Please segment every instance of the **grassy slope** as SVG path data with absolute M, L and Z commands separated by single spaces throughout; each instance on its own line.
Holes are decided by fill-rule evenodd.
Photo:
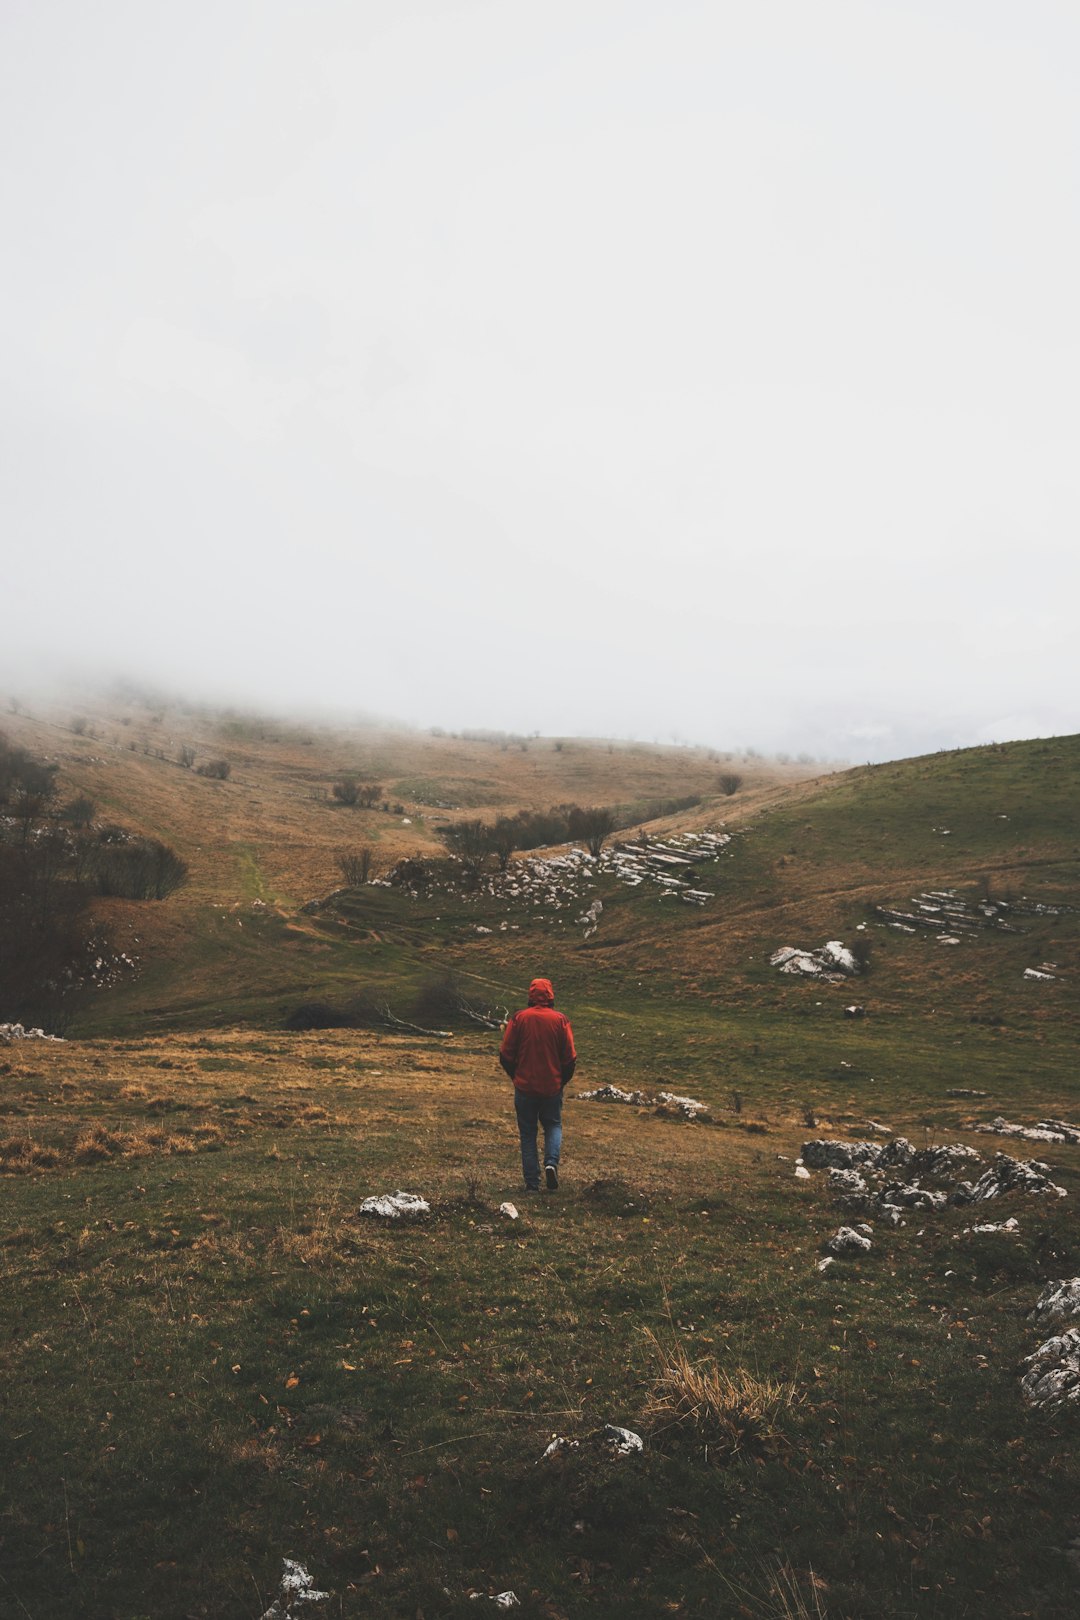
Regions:
M 762 784 L 753 814 L 716 806 L 740 834 L 709 880 L 719 898 L 704 912 L 607 889 L 600 933 L 482 901 L 364 891 L 336 916 L 295 917 L 289 860 L 327 810 L 296 798 L 296 845 L 277 844 L 289 794 L 269 789 L 264 752 L 215 802 L 241 805 L 204 846 L 192 888 L 153 910 L 160 954 L 96 1017 L 128 1037 L 6 1052 L 7 1133 L 57 1156 L 7 1181 L 1 1251 L 11 1327 L 3 1356 L 7 1485 L 0 1614 L 258 1616 L 284 1553 L 305 1558 L 335 1594 L 333 1613 L 383 1616 L 476 1614 L 465 1593 L 515 1587 L 528 1614 L 1061 1617 L 1075 1613 L 1076 1580 L 1060 1551 L 1078 1534 L 1074 1413 L 1040 1418 L 1023 1408 L 1015 1366 L 1040 1335 L 1024 1318 L 1043 1280 L 1080 1272 L 1080 1149 L 1046 1148 L 1070 1199 L 1046 1204 L 1017 1198 L 990 1210 L 1021 1220 L 1021 1239 L 964 1235 L 964 1211 L 879 1230 L 869 1258 L 822 1279 L 812 1267 L 821 1238 L 836 1229 L 821 1178 L 800 1186 L 790 1174 L 810 1106 L 828 1131 L 854 1129 L 870 1114 L 919 1141 L 955 1139 L 975 1117 L 1075 1117 L 1076 918 L 1028 920 L 1028 933 L 944 946 L 876 929 L 867 1019 L 844 1020 L 851 989 L 778 979 L 762 958 L 776 945 L 847 936 L 874 899 L 906 902 L 921 887 L 980 885 L 1077 902 L 1078 739 L 911 760 L 784 792 Z M 536 967 L 553 971 L 583 1052 L 581 1083 L 667 1084 L 708 1100 L 726 1128 L 684 1126 L 632 1111 L 570 1104 L 566 1177 L 516 1228 L 496 1207 L 515 1192 L 515 1145 L 490 1039 L 460 1033 L 446 1044 L 363 1035 L 194 1034 L 211 1023 L 270 1024 L 307 993 L 343 993 L 359 982 L 403 993 L 450 961 L 464 980 L 513 1000 Z M 653 1433 L 642 1464 L 581 1460 L 541 1472 L 534 1462 L 553 1430 L 586 1437 L 607 1418 L 642 1427 L 655 1367 L 643 1329 L 727 1369 L 791 1381 L 800 1399 L 761 1449 L 721 1464 L 679 1430 Z M 355 1217 L 359 1198 L 400 1184 L 430 1193 L 435 1216 L 421 1232 L 372 1230 Z M 178 843 L 205 797 L 179 816 L 171 790 L 160 801 Z M 1057 984 L 1032 985 L 1021 974 L 1049 955 L 1064 971 Z M 781 1602 L 770 1570 L 789 1569 L 805 1608 Z M 282 808 L 271 831 L 233 787 Z M 476 922 L 515 919 L 521 932 L 476 935 Z M 126 1134 L 88 1143 L 79 1133 L 103 1124 Z M 948 1087 L 988 1091 L 985 1103 L 949 1098 Z M 234 846 L 253 849 L 263 894 Z M 252 911 L 250 900 L 282 900 L 280 911 Z
M 0 1252 L 8 1328 L 0 1362 L 4 1409 L 1 1616 L 258 1617 L 269 1600 L 283 1554 L 307 1560 L 341 1616 L 475 1615 L 468 1593 L 516 1589 L 526 1617 L 647 1615 L 1026 1616 L 1058 1620 L 1075 1613 L 1075 1576 L 1059 1551 L 1077 1534 L 1075 1412 L 1044 1417 L 1024 1409 L 1015 1368 L 1040 1335 L 1024 1318 L 1044 1278 L 1080 1271 L 1074 1201 L 1080 1194 L 1080 1148 L 1052 1150 L 1069 1201 L 1010 1201 L 985 1213 L 1020 1217 L 1020 1240 L 965 1237 L 962 1209 L 877 1231 L 873 1254 L 823 1277 L 813 1269 L 820 1241 L 837 1226 L 820 1177 L 801 1185 L 790 1172 L 805 1130 L 775 1114 L 755 1133 L 740 1131 L 717 1079 L 698 1085 L 727 1128 L 689 1126 L 627 1109 L 569 1103 L 563 1190 L 528 1203 L 518 1192 L 508 1100 L 487 1041 L 237 1034 L 15 1050 L 3 1079 L 12 1133 L 55 1161 L 7 1180 Z M 795 1403 L 732 1458 L 719 1436 L 648 1420 L 658 1362 L 645 1330 L 709 1367 L 790 1386 Z M 402 1185 L 432 1198 L 433 1218 L 418 1230 L 381 1230 L 356 1216 L 361 1197 Z M 646 1432 L 644 1458 L 612 1462 L 591 1438 L 609 1420 Z M 582 1440 L 583 1452 L 560 1463 L 537 1464 L 554 1431 Z M 920 1111 L 891 1089 L 880 1098 L 914 1135 Z M 784 1570 L 804 1608 L 776 1596 L 776 1570 Z M 515 1226 L 497 1213 L 508 1195 L 524 1210 Z

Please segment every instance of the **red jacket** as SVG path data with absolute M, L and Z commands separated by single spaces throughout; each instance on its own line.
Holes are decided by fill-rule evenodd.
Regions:
M 573 1076 L 577 1058 L 571 1026 L 565 1015 L 555 1010 L 552 986 L 547 979 L 536 979 L 529 987 L 529 1007 L 515 1013 L 506 1026 L 499 1053 L 499 1061 L 518 1089 L 533 1095 L 550 1096 L 557 1095 Z

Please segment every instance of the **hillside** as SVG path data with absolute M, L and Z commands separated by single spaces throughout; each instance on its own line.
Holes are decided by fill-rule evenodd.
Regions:
M 512 1590 L 524 1620 L 693 1615 L 703 1620 L 970 1620 L 985 1614 L 1063 1620 L 1076 1613 L 1077 1398 L 1065 1324 L 1036 1301 L 1070 1295 L 1079 1267 L 1080 1140 L 1075 1084 L 1080 738 L 978 749 L 808 780 L 749 761 L 735 796 L 714 791 L 721 762 L 679 751 L 355 736 L 190 732 L 209 758 L 229 754 L 228 780 L 199 778 L 170 759 L 118 743 L 16 716 L 21 741 L 59 756 L 62 793 L 95 796 L 99 814 L 176 844 L 193 877 L 164 900 L 97 902 L 142 955 L 136 972 L 81 1004 L 68 1042 L 16 1041 L 2 1048 L 0 1261 L 11 1329 L 5 1342 L 0 1614 L 267 1620 L 285 1557 L 303 1561 L 327 1602 L 283 1612 L 463 1620 Z M 525 1196 L 497 1033 L 470 1020 L 516 1004 L 536 971 L 550 973 L 579 1043 L 558 1191 Z M 598 862 L 561 848 L 470 873 L 439 855 L 435 818 L 525 807 L 556 802 L 571 767 L 580 799 L 624 803 L 702 795 L 696 806 L 613 836 Z M 343 826 L 395 856 L 425 856 L 409 883 L 338 886 Z M 350 764 L 402 792 L 405 814 L 346 810 L 312 794 Z M 784 975 L 768 960 L 783 945 L 813 951 L 833 939 L 859 952 L 859 974 Z M 362 1204 L 401 1188 L 429 1203 L 415 1224 L 380 1223 Z M 1064 1395 L 1036 1402 L 1028 1360 L 1057 1342 Z M 585 1095 L 605 1083 L 639 1095 L 626 1105 Z M 641 1450 L 619 1455 L 610 1424 L 640 1436 Z M 824 1252 L 850 1221 L 857 1253 Z M 657 1100 L 662 1089 L 695 1100 L 703 1115 Z M 297 1029 L 303 1010 L 346 1027 Z M 444 1031 L 391 1029 L 384 1013 Z
M 440 830 L 452 822 L 574 802 L 618 807 L 622 815 L 645 818 L 666 806 L 700 796 L 708 813 L 721 771 L 735 768 L 742 780 L 737 803 L 742 814 L 819 768 L 747 759 L 728 764 L 712 750 L 575 739 L 446 737 L 360 725 L 348 730 L 157 703 L 100 703 L 6 716 L 3 727 L 11 743 L 59 766 L 59 797 L 89 796 L 98 825 L 110 822 L 173 846 L 190 867 L 189 883 L 159 906 L 110 901 L 96 905 L 118 944 L 140 962 L 140 978 L 104 1006 L 86 1012 L 91 1027 L 132 1015 L 137 1026 L 159 1006 L 190 1011 L 194 1019 L 268 1015 L 257 1000 L 308 984 L 312 952 L 352 972 L 352 957 L 318 939 L 317 925 L 299 916 L 305 903 L 342 883 L 337 856 L 362 844 L 372 847 L 376 871 L 384 871 L 405 856 L 441 856 Z M 378 807 L 367 810 L 335 803 L 332 786 L 347 777 L 379 786 Z M 200 767 L 219 758 L 229 767 L 226 781 L 199 775 Z M 261 917 L 246 914 L 255 900 L 267 909 Z M 186 749 L 195 768 L 177 763 Z
M 721 1072 L 728 1087 L 763 1105 L 850 1107 L 853 1088 L 886 1071 L 916 1094 L 959 1087 L 974 1063 L 1010 1098 L 1058 1084 L 1076 1039 L 1080 880 L 1075 809 L 1080 791 L 1080 739 L 1073 737 L 972 749 L 800 780 L 800 767 L 738 762 L 744 783 L 732 797 L 716 791 L 723 763 L 700 751 L 534 739 L 473 740 L 360 730 L 348 735 L 229 716 L 137 711 L 88 716 L 88 735 L 74 735 L 69 722 L 16 717 L 10 730 L 59 762 L 63 792 L 89 793 L 103 817 L 168 840 L 191 865 L 191 882 L 161 902 L 97 901 L 114 939 L 138 964 L 78 1007 L 74 1028 L 85 1035 L 238 1026 L 281 1028 L 314 1003 L 322 1021 L 371 1023 L 373 1008 L 427 1027 L 461 1027 L 465 1002 L 497 1018 L 538 970 L 552 976 L 603 1079 L 617 1079 L 626 1041 L 642 1074 L 692 1085 Z M 642 849 L 640 826 L 610 836 L 600 864 L 557 850 L 518 853 L 501 876 L 492 863 L 471 879 L 447 863 L 438 831 L 452 821 L 563 802 L 571 792 L 582 801 L 648 807 L 700 795 L 694 807 L 646 824 L 643 837 L 682 879 L 635 881 L 618 867 Z M 425 886 L 342 888 L 336 853 L 363 841 L 376 852 L 376 872 L 407 856 L 431 865 Z M 833 982 L 781 974 L 769 961 L 779 947 L 816 948 L 833 938 L 860 951 L 862 972 Z M 404 795 L 387 812 L 336 805 L 328 789 L 346 768 Z M 184 740 L 204 755 L 229 758 L 229 780 L 209 780 L 175 763 Z M 706 836 L 691 866 L 678 866 L 678 844 Z M 866 1014 L 849 1025 L 842 1008 L 854 1001 Z M 701 891 L 702 903 L 685 903 L 679 885 Z

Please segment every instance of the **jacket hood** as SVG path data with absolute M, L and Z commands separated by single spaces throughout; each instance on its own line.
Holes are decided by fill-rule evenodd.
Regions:
M 546 1006 L 554 1006 L 554 994 L 551 981 L 545 978 L 537 978 L 532 981 L 529 987 L 528 998 L 529 1006 L 545 1005 Z

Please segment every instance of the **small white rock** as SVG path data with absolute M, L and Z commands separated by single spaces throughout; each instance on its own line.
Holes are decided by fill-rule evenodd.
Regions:
M 605 1427 L 605 1438 L 617 1455 L 628 1456 L 643 1452 L 644 1446 L 641 1436 L 634 1432 L 619 1426 L 608 1424 Z

